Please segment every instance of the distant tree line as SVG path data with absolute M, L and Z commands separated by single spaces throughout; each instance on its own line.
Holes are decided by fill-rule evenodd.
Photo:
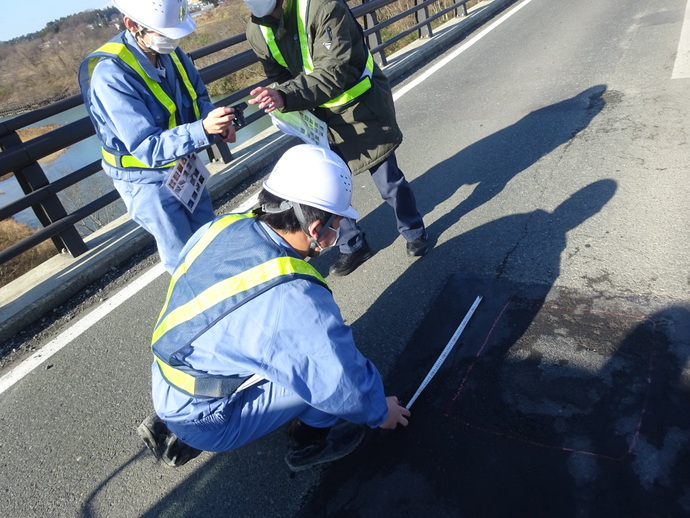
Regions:
M 120 30 L 117 22 L 120 17 L 116 8 L 109 8 L 76 14 L 51 22 L 41 31 L 20 37 L 8 42 L 0 43 L 0 105 L 4 116 L 27 108 L 30 109 L 48 100 L 55 100 L 78 92 L 77 72 L 79 64 L 87 54 L 109 39 Z

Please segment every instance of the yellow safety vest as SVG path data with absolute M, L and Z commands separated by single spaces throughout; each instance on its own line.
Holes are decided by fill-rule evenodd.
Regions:
M 154 96 L 169 113 L 168 129 L 172 129 L 177 126 L 176 112 L 177 108 L 173 100 L 167 95 L 158 82 L 151 79 L 131 51 L 124 44 L 115 42 L 108 42 L 89 56 L 88 69 L 88 78 L 92 76 L 94 69 L 100 58 L 107 56 L 119 59 L 128 65 L 135 72 L 139 75 Z M 163 169 L 173 166 L 177 162 L 173 162 L 154 168 L 148 166 L 131 155 L 116 155 L 102 147 L 101 150 L 104 161 L 114 167 L 122 168 L 133 167 L 144 169 Z M 170 56 L 188 93 L 192 100 L 195 116 L 200 120 L 200 112 L 197 100 L 198 96 L 190 80 L 188 75 L 177 54 L 180 49 L 176 49 Z
M 364 70 L 356 84 L 338 96 L 320 106 L 324 108 L 330 108 L 344 105 L 351 102 L 371 88 L 371 78 L 374 68 L 374 62 L 372 54 L 367 50 L 368 55 Z M 297 0 L 297 18 L 298 34 L 302 59 L 302 66 L 305 73 L 309 74 L 313 72 L 313 63 L 309 49 L 307 34 L 307 17 L 309 4 L 309 0 Z M 273 58 L 283 67 L 289 68 L 277 45 L 274 32 L 270 27 L 260 25 L 259 27 Z
M 250 213 L 230 214 L 216 219 L 189 251 L 173 274 L 165 304 L 154 330 L 151 348 L 164 379 L 171 385 L 192 396 L 228 397 L 247 379 L 236 375 L 218 376 L 195 370 L 184 363 L 192 342 L 221 319 L 246 302 L 279 284 L 299 278 L 309 280 L 329 288 L 322 276 L 304 260 L 288 255 L 283 248 L 274 243 Z M 251 250 L 251 254 L 233 253 L 233 243 L 239 243 L 243 250 Z

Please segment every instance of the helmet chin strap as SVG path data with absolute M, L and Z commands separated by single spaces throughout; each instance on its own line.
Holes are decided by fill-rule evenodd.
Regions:
M 318 242 L 328 230 L 328 229 L 335 218 L 335 214 L 331 214 L 326 223 L 322 223 L 322 227 L 316 238 L 310 235 L 306 221 L 300 205 L 297 203 L 287 202 L 292 205 L 295 215 L 301 226 L 304 232 L 308 237 L 310 241 L 310 247 L 308 253 L 308 257 L 313 257 L 317 246 L 320 248 L 319 253 L 324 249 Z
M 325 234 L 336 217 L 333 213 L 326 222 L 322 224 L 321 230 L 316 238 L 310 235 L 304 214 L 299 203 L 294 203 L 288 200 L 283 200 L 278 208 L 270 208 L 265 205 L 261 206 L 261 210 L 267 213 L 280 213 L 292 209 L 304 233 L 306 234 L 310 241 L 310 247 L 308 251 L 308 256 L 312 258 L 317 246 L 322 250 L 324 249 L 318 242 Z

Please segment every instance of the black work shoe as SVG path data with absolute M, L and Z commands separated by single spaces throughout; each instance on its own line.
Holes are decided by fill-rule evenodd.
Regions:
M 288 450 L 285 460 L 290 469 L 294 472 L 304 470 L 320 464 L 338 460 L 353 452 L 360 444 L 366 433 L 366 426 L 345 421 L 333 427 L 326 438 L 303 447 L 293 447 Z
M 329 268 L 329 274 L 337 276 L 345 276 L 349 274 L 374 255 L 372 250 L 365 239 L 363 239 L 363 245 L 357 250 L 349 254 L 341 253 L 335 263 Z
M 155 413 L 150 415 L 141 423 L 137 429 L 137 433 L 142 439 L 147 447 L 153 454 L 157 460 L 161 460 L 167 465 L 171 467 L 177 467 L 182 465 L 199 455 L 202 451 L 191 447 L 182 442 L 174 433 L 170 432 L 164 422 Z
M 286 435 L 290 438 L 296 450 L 317 442 L 325 440 L 329 433 L 332 427 L 322 428 L 313 427 L 304 423 L 300 419 L 295 418 L 286 425 Z
M 426 254 L 429 248 L 428 238 L 426 231 L 422 236 L 410 242 L 406 242 L 406 250 L 408 255 L 415 257 L 422 256 Z
M 137 429 L 137 433 L 141 438 L 157 460 L 161 459 L 162 446 L 164 445 L 167 438 L 170 433 L 163 421 L 154 413 L 150 415 L 141 423 Z
M 200 455 L 202 451 L 188 445 L 183 442 L 174 434 L 171 431 L 170 434 L 166 440 L 161 456 L 161 460 L 168 466 L 173 467 L 178 467 L 184 465 L 189 461 Z

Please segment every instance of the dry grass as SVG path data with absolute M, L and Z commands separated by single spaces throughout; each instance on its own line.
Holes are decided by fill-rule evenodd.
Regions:
M 17 130 L 18 135 L 23 142 L 30 140 L 60 127 L 61 126 L 53 124 L 49 124 L 44 126 L 39 127 L 35 127 L 25 128 Z
M 411 14 L 400 20 L 381 30 L 381 35 L 382 41 L 386 41 L 410 28 L 416 24 L 415 14 Z M 380 22 L 391 18 L 405 11 L 413 8 L 415 4 L 414 0 L 399 0 L 398 2 L 385 6 L 377 11 L 377 16 Z M 386 47 L 384 52 L 387 57 L 418 39 L 418 32 L 416 31 Z M 440 0 L 440 1 L 428 7 L 428 15 L 431 16 L 454 4 L 449 0 Z M 431 22 L 432 30 L 449 21 L 455 17 L 454 10 Z M 468 9 L 479 3 L 482 0 L 469 0 L 466 5 Z
M 201 15 L 196 18 L 198 26 L 194 33 L 182 40 L 181 45 L 184 51 L 190 51 L 245 32 L 247 23 L 250 17 L 250 12 L 243 0 L 226 0 L 224 4 Z M 259 81 L 264 78 L 263 70 L 258 63 L 206 85 L 209 93 L 213 97 L 225 96 Z M 219 61 L 251 49 L 247 42 L 243 42 L 232 47 L 195 61 L 195 65 L 199 68 L 203 68 Z
M 37 246 L 13 259 L 3 264 L 0 264 L 0 287 L 4 286 L 10 282 L 44 262 L 58 253 L 51 240 L 41 243 Z M 27 238 L 34 233 L 34 230 L 27 226 L 12 219 L 0 220 L 0 249 L 4 250 L 23 239 Z

